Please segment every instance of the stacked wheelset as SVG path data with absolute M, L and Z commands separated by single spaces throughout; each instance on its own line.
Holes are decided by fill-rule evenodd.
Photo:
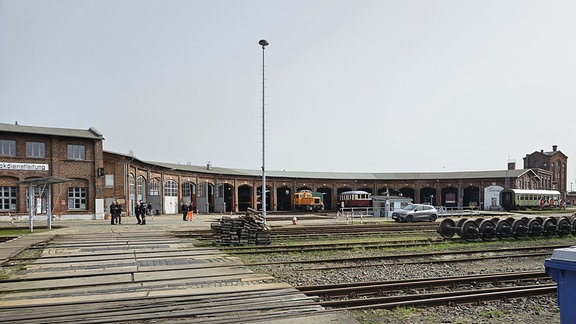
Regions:
M 467 241 L 472 241 L 480 239 L 486 241 L 494 239 L 507 239 L 512 237 L 520 239 L 529 236 L 542 236 L 546 237 L 559 236 L 576 235 L 576 217 L 563 216 L 561 217 L 536 217 L 530 218 L 526 217 L 518 218 L 477 218 L 473 219 L 463 218 L 456 221 L 449 218 L 442 220 L 437 231 L 443 238 L 449 239 L 456 235 Z

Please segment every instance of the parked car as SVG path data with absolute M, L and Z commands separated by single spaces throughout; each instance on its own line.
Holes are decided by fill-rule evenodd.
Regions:
M 394 210 L 392 214 L 392 218 L 397 222 L 427 221 L 434 222 L 437 218 L 438 212 L 435 207 L 430 205 L 416 204 L 410 204 L 400 209 Z

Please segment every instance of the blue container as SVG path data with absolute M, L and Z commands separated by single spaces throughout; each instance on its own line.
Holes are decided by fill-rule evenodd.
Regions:
M 544 264 L 546 273 L 550 275 L 557 284 L 558 303 L 560 310 L 560 324 L 576 323 L 576 307 L 574 307 L 574 301 L 576 301 L 576 246 L 568 248 L 555 249 L 551 258 L 545 260 Z

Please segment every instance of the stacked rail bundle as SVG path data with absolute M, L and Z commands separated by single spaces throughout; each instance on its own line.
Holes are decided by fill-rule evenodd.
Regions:
M 270 234 L 270 230 L 263 222 L 261 217 L 253 215 L 244 215 L 237 217 L 224 216 L 216 223 L 212 223 L 211 225 L 213 240 L 212 245 L 231 246 L 240 246 L 248 244 L 268 245 L 271 243 Z

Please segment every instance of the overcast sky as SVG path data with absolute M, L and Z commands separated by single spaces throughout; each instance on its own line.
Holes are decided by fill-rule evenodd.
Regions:
M 144 160 L 201 165 L 209 162 L 218 167 L 261 169 L 262 49 L 257 42 L 264 37 L 270 44 L 265 51 L 266 170 L 370 172 L 502 170 L 511 159 L 522 169 L 524 155 L 541 150 L 550 151 L 554 145 L 569 157 L 569 182 L 576 182 L 574 127 L 576 120 L 576 1 L 519 1 L 345 0 L 258 0 L 147 0 L 0 0 L 0 122 L 26 125 L 86 129 L 93 126 L 105 136 L 104 150 L 133 155 Z

